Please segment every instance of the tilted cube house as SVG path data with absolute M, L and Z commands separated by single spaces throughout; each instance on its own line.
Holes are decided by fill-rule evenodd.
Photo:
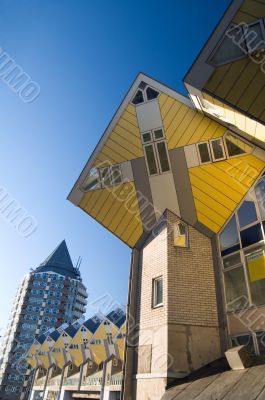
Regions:
M 218 358 L 231 346 L 245 344 L 251 354 L 264 355 L 265 303 L 265 252 L 264 239 L 265 217 L 265 100 L 265 0 L 233 0 L 184 79 L 189 96 L 184 96 L 142 73 L 138 75 L 91 156 L 69 195 L 69 200 L 97 221 L 131 248 L 132 252 L 128 302 L 127 343 L 125 351 L 125 366 L 124 399 L 161 399 L 166 387 L 173 379 L 182 377 Z

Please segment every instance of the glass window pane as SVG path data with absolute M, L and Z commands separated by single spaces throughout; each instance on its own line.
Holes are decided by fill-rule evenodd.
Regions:
M 157 174 L 158 173 L 156 161 L 154 151 L 153 145 L 148 145 L 146 146 L 145 147 L 145 151 L 146 157 L 149 173 L 151 175 Z
M 161 278 L 157 279 L 155 279 L 154 282 L 155 287 L 154 288 L 155 299 L 154 300 L 154 306 L 158 305 L 163 303 L 163 279 Z
M 262 220 L 263 219 L 265 218 L 265 177 L 263 177 L 256 186 L 255 189 L 256 196 L 258 203 L 259 209 L 261 216 Z
M 224 157 L 224 153 L 223 149 L 222 140 L 220 139 L 215 140 L 211 141 L 212 150 L 213 152 L 213 156 L 214 160 L 223 159 Z
M 170 170 L 167 151 L 166 149 L 166 145 L 165 142 L 158 142 L 160 143 L 156 143 L 157 150 L 160 162 L 161 170 L 162 172 L 166 172 Z
M 164 134 L 162 129 L 158 129 L 153 131 L 154 135 L 154 139 L 156 140 L 161 139 L 164 137 Z
M 239 251 L 238 253 L 233 254 L 228 256 L 224 258 L 223 259 L 223 264 L 224 268 L 227 268 L 241 264 L 241 259 Z
M 260 224 L 257 224 L 253 226 L 240 232 L 242 246 L 243 248 L 259 242 L 264 239 L 263 238 L 263 237 Z
M 227 225 L 224 229 L 220 235 L 220 242 L 221 250 L 228 248 L 233 246 L 239 242 L 237 227 L 235 216 L 233 216 L 229 223 Z
M 147 132 L 142 134 L 142 139 L 143 143 L 146 143 L 151 141 L 151 132 Z
M 239 207 L 238 213 L 239 223 L 241 228 L 250 224 L 256 221 L 257 221 L 257 217 L 255 205 L 253 201 L 244 201 L 240 208 Z
M 132 103 L 136 105 L 144 102 L 143 94 L 141 90 L 138 90 L 135 95 L 132 101 Z
M 211 161 L 210 155 L 207 143 L 202 143 L 198 145 L 199 152 L 201 163 L 206 163 Z
M 253 24 L 247 28 L 245 28 L 245 34 L 247 46 L 250 53 L 254 53 L 253 52 L 258 50 L 259 49 L 264 48 L 264 41 L 263 34 L 260 22 L 256 22 L 258 23 Z
M 146 90 L 147 99 L 150 100 L 157 98 L 159 94 L 159 92 L 150 87 L 149 86 Z
M 216 66 L 219 65 L 230 62 L 235 59 L 242 57 L 245 57 L 246 51 L 245 49 L 242 49 L 242 46 L 246 47 L 243 40 L 242 42 L 243 32 L 241 27 L 236 27 L 229 30 L 225 35 L 221 43 L 214 54 L 211 60 L 211 63 Z M 238 42 L 240 42 L 240 46 L 237 45 Z
M 233 311 L 241 309 L 248 306 L 248 298 L 245 278 L 244 271 L 242 265 L 229 271 L 224 272 L 225 284 L 226 301 L 227 305 L 227 311 Z
M 260 355 L 265 355 L 265 331 L 258 331 L 260 332 L 256 332 L 257 341 Z
M 105 167 L 100 169 L 101 181 L 103 186 L 107 186 L 111 185 L 111 171 L 110 167 Z
M 246 255 L 246 261 L 249 279 L 249 283 L 252 301 L 255 305 L 261 305 L 265 304 L 265 255 L 264 248 L 261 248 Z
M 250 335 L 243 335 L 241 336 L 231 337 L 232 347 L 235 347 L 243 345 L 246 346 L 248 353 L 253 355 L 254 353 L 255 355 L 255 350 L 253 341 L 253 337 Z
M 221 251 L 221 256 L 224 257 L 239 250 L 240 250 L 240 244 L 238 244 L 234 246 Z
M 96 168 L 92 168 L 89 172 L 88 176 L 86 178 L 83 183 L 81 187 L 84 191 L 94 190 L 98 188 L 100 188 L 100 184 L 99 173 L 97 169 Z
M 174 245 L 178 247 L 188 247 L 188 227 L 185 225 L 181 223 L 177 223 L 174 227 Z
M 252 147 L 245 142 L 241 140 L 233 135 L 229 134 L 228 133 L 225 137 L 226 144 L 228 155 L 231 157 L 247 153 L 251 151 L 252 149 Z
M 122 176 L 121 169 L 119 165 L 114 165 L 116 166 L 112 166 L 112 184 L 118 184 L 122 182 Z

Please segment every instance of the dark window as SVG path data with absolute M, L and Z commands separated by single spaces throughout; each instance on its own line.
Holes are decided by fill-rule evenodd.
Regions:
M 211 161 L 210 153 L 209 150 L 208 143 L 200 143 L 202 144 L 198 144 L 198 147 L 200 158 L 201 163 L 207 163 Z
M 253 339 L 251 335 L 244 335 L 240 336 L 231 337 L 232 347 L 240 346 L 242 345 L 246 346 L 247 350 L 249 353 L 250 354 L 255 354 Z
M 213 159 L 216 160 L 220 160 L 225 158 L 223 144 L 222 139 L 215 139 L 217 140 L 213 140 L 210 142 L 211 144 Z
M 159 157 L 161 170 L 162 172 L 166 172 L 170 170 L 170 169 L 167 152 L 165 143 L 164 141 L 156 144 L 158 156 Z
M 145 149 L 146 158 L 149 171 L 149 174 L 152 175 L 156 174 L 158 173 L 156 161 L 155 156 L 154 149 L 153 145 L 148 145 L 144 147 Z
M 228 133 L 225 137 L 226 146 L 229 157 L 231 157 L 241 155 L 251 151 L 252 147 L 245 142 L 241 140 L 233 135 L 229 134 Z
M 264 239 L 263 238 L 263 237 L 260 224 L 256 224 L 256 225 L 244 230 L 240 233 L 242 245 L 243 248 L 259 242 Z
M 149 86 L 146 90 L 147 100 L 152 100 L 158 97 L 159 93 L 159 92 L 155 90 L 150 87 Z
M 138 90 L 135 95 L 132 101 L 132 103 L 136 105 L 144 102 L 144 99 L 143 94 L 141 90 Z
M 147 84 L 143 81 L 141 81 L 138 87 L 140 89 L 144 90 L 146 88 Z

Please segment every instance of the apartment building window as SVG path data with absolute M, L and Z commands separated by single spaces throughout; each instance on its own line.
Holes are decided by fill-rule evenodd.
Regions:
M 117 165 L 113 165 L 100 168 L 99 169 L 94 167 L 90 170 L 82 185 L 81 184 L 81 189 L 86 192 L 89 191 L 98 189 L 103 187 L 107 187 L 119 184 L 123 182 L 123 178 L 120 164 L 115 164 Z
M 202 142 L 197 144 L 197 150 L 199 158 L 200 164 L 205 164 L 215 162 L 238 156 L 251 153 L 254 148 L 244 140 L 240 139 L 232 133 L 228 132 L 223 137 L 214 139 L 208 141 Z
M 182 222 L 178 221 L 174 226 L 174 246 L 179 247 L 188 247 L 189 243 L 188 232 L 188 226 Z
M 213 160 L 216 161 L 223 160 L 226 158 L 225 155 L 224 145 L 222 139 L 220 138 L 212 140 L 211 139 L 210 143 L 212 154 Z
M 142 133 L 142 141 L 144 149 L 145 156 L 146 162 L 148 169 L 149 175 L 156 175 L 164 173 L 170 171 L 170 166 L 168 153 L 167 146 L 165 138 L 163 128 L 155 129 L 154 130 Z
M 209 163 L 212 161 L 211 158 L 209 144 L 208 142 L 201 142 L 203 143 L 199 143 L 197 146 L 200 159 L 200 163 L 203 164 Z
M 153 308 L 155 308 L 163 305 L 163 276 L 161 276 L 154 279 L 153 280 Z
M 139 85 L 137 90 L 132 100 L 132 102 L 135 106 L 136 105 L 152 100 L 156 99 L 159 95 L 160 93 L 156 90 L 150 86 L 149 86 L 144 82 L 142 81 Z

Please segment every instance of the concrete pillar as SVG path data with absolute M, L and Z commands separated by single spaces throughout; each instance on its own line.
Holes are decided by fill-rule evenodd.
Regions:
M 126 330 L 127 336 L 125 344 L 125 351 L 124 366 L 123 370 L 124 374 L 124 379 L 122 387 L 121 398 L 124 400 L 133 400 L 133 382 L 134 364 L 135 350 L 132 344 L 134 332 L 136 322 L 136 301 L 138 276 L 139 262 L 139 252 L 137 249 L 133 249 L 131 255 L 131 261 L 129 281 L 128 299 L 127 310 L 127 315 Z

